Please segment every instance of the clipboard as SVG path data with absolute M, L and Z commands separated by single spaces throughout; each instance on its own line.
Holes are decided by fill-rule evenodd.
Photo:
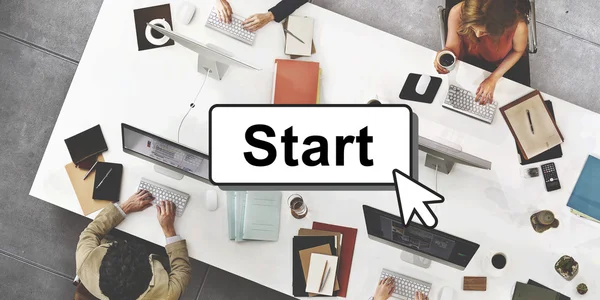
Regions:
M 528 160 L 564 142 L 564 138 L 549 110 L 545 104 L 541 93 L 536 90 L 514 101 L 499 108 L 499 109 L 515 140 L 520 151 L 525 159 Z M 543 126 L 537 126 L 540 137 L 533 137 L 533 130 L 531 135 L 524 134 L 523 127 L 524 117 L 517 120 L 513 113 L 514 109 L 522 110 L 523 105 L 537 109 L 534 112 L 536 119 L 537 125 Z M 558 135 L 560 142 L 543 140 L 544 136 L 549 133 L 553 135 Z M 537 101 L 540 103 L 526 103 L 529 101 Z M 539 143 L 545 143 L 546 145 L 540 147 Z M 537 120 L 539 118 L 539 123 Z

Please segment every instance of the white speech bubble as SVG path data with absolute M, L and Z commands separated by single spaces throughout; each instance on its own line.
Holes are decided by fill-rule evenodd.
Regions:
M 417 154 L 413 144 L 412 112 L 409 106 L 402 105 L 216 105 L 210 109 L 210 179 L 213 184 L 221 186 L 319 186 L 323 187 L 332 186 L 386 186 L 393 189 L 394 181 L 389 172 L 393 169 L 397 169 L 407 174 L 412 174 L 412 162 Z M 268 137 L 262 132 L 252 135 L 257 139 L 268 142 L 275 147 L 277 155 L 274 162 L 267 166 L 254 166 L 248 162 L 243 153 L 250 152 L 257 159 L 267 158 L 267 151 L 251 146 L 246 139 L 246 131 L 257 124 L 266 125 L 273 129 L 275 137 Z M 329 165 L 308 166 L 303 163 L 302 157 L 305 150 L 316 148 L 321 144 L 314 142 L 308 146 L 303 143 L 307 137 L 316 135 L 321 136 L 327 140 L 327 161 Z M 288 166 L 285 159 L 285 145 L 280 141 L 286 129 L 293 128 L 293 135 L 298 138 L 298 142 L 293 144 L 293 158 L 298 161 L 298 166 Z M 361 150 L 356 138 L 363 129 L 374 139 L 363 151 L 374 164 L 369 166 L 360 161 L 359 156 Z M 354 136 L 354 143 L 348 143 L 344 148 L 344 165 L 337 165 L 337 136 Z M 311 159 L 317 159 L 320 154 L 312 154 Z

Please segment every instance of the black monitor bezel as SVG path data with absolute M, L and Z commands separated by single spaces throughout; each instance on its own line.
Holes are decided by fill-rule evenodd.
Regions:
M 365 220 L 365 224 L 369 238 L 383 243 L 388 245 L 431 260 L 460 270 L 464 270 L 472 260 L 480 247 L 479 244 L 469 241 L 435 229 L 427 229 L 422 225 L 414 222 L 410 222 L 410 226 L 414 226 L 427 231 L 431 231 L 442 236 L 459 242 L 468 244 L 471 246 L 475 247 L 475 251 L 464 266 L 444 259 L 439 257 L 415 250 L 415 249 L 406 247 L 393 241 L 378 235 L 373 232 L 369 231 L 369 227 L 367 215 L 372 212 L 402 223 L 402 218 L 398 216 L 376 209 L 367 205 L 363 205 L 363 212 Z
M 160 166 L 181 174 L 203 182 L 204 183 L 212 185 L 209 179 L 197 175 L 177 168 L 153 158 L 134 151 L 126 148 L 124 141 L 124 130 L 127 129 L 152 138 L 160 140 L 163 142 L 187 152 L 197 155 L 209 161 L 210 162 L 209 155 L 205 154 L 169 140 L 164 138 L 140 129 L 124 123 L 121 123 L 122 143 L 122 148 L 124 152 L 131 155 L 153 163 Z

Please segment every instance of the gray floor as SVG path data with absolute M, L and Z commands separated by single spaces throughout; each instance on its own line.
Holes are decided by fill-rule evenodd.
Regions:
M 0 0 L 0 176 L 0 243 L 0 299 L 71 299 L 74 289 L 70 282 L 74 272 L 74 251 L 79 233 L 89 223 L 87 219 L 28 196 L 30 188 L 46 145 L 100 7 L 101 0 L 76 1 L 72 0 Z M 600 10 L 600 2 L 593 0 L 564 0 L 560 1 L 537 1 L 539 53 L 531 56 L 532 85 L 536 88 L 600 113 L 597 71 L 600 67 L 600 25 L 596 17 Z M 439 37 L 436 13 L 437 0 L 379 0 L 375 1 L 357 0 L 315 0 L 316 4 L 369 25 L 433 49 L 439 49 Z M 283 295 L 198 261 L 193 261 L 194 275 L 183 299 L 286 299 Z

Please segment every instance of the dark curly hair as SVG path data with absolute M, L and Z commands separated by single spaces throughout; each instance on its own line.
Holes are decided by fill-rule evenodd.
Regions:
M 103 294 L 110 299 L 129 300 L 134 300 L 147 290 L 150 281 L 152 277 L 152 271 L 148 253 L 144 246 L 138 243 L 121 240 L 112 243 L 102 261 L 100 267 L 99 282 L 99 286 Z

